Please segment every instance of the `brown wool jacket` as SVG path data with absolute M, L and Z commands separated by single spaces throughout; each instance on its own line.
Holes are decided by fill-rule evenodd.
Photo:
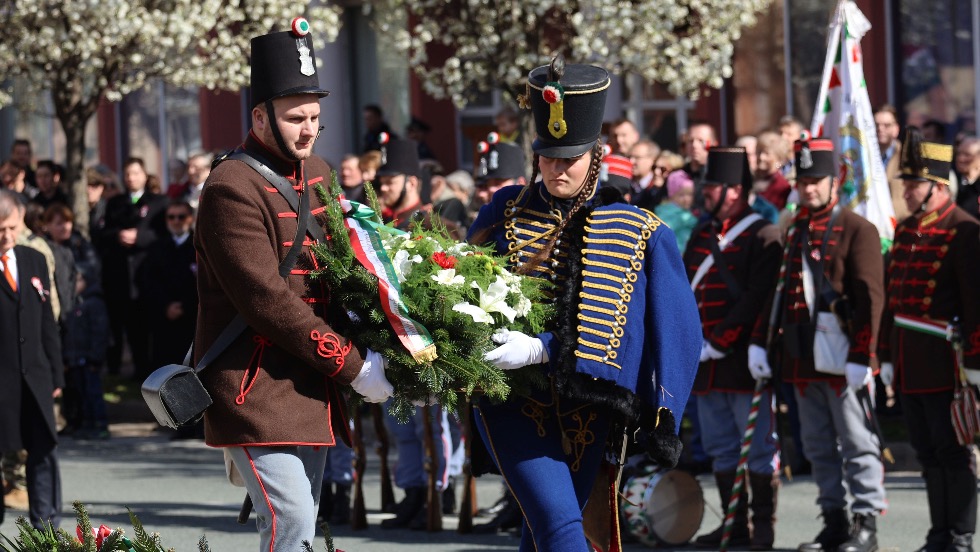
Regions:
M 897 227 L 886 275 L 887 303 L 883 319 L 879 352 L 883 362 L 894 362 L 896 385 L 903 393 L 923 393 L 953 390 L 956 371 L 953 348 L 945 338 L 899 327 L 895 323 L 895 314 L 945 325 L 955 317 L 959 319 L 964 340 L 964 363 L 967 368 L 980 369 L 980 289 L 977 285 L 977 276 L 980 272 L 980 227 L 976 219 L 950 201 L 937 210 L 920 217 L 910 216 Z
M 237 313 L 241 313 L 249 327 L 200 376 L 215 402 L 205 413 L 206 442 L 211 446 L 308 444 L 333 445 L 338 434 L 346 440 L 346 419 L 338 385 L 348 385 L 358 373 L 363 362 L 361 354 L 345 337 L 336 335 L 322 317 L 328 301 L 325 288 L 307 277 L 315 264 L 307 242 L 291 274 L 284 280 L 277 271 L 296 235 L 298 218 L 282 194 L 242 161 L 225 160 L 212 171 L 202 192 L 195 239 L 198 261 L 198 287 L 200 298 L 194 361 L 198 361 Z M 277 159 L 272 168 L 296 186 L 300 170 L 310 186 L 330 180 L 328 165 L 317 156 L 295 165 L 274 157 L 251 133 L 243 146 L 247 152 L 259 150 L 268 159 Z M 313 193 L 310 204 L 313 215 L 323 212 L 322 204 Z
M 884 306 L 883 269 L 880 241 L 876 228 L 859 215 L 843 207 L 829 234 L 823 267 L 829 285 L 837 293 L 846 297 L 852 314 L 848 336 L 851 344 L 846 361 L 878 369 L 875 351 L 881 313 Z M 786 285 L 781 300 L 780 327 L 775 329 L 774 334 L 780 334 L 785 324 L 806 323 L 811 317 L 803 291 L 803 249 L 820 252 L 833 206 L 828 207 L 811 215 L 806 209 L 801 209 L 794 222 L 793 235 L 788 243 L 787 256 L 784 260 Z M 787 349 L 779 347 L 786 344 L 786 340 L 776 340 L 776 355 L 781 359 L 782 381 L 803 385 L 811 381 L 829 381 L 841 386 L 845 385 L 844 377 L 816 371 L 812 357 L 801 360 L 792 359 Z M 753 332 L 753 342 L 764 347 L 772 305 L 771 298 Z M 801 244 L 805 229 L 810 238 L 808 245 Z

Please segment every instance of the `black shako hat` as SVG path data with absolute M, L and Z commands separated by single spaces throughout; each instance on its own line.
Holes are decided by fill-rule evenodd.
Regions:
M 320 87 L 316 66 L 312 37 L 309 33 L 311 27 L 305 18 L 297 17 L 292 22 L 290 31 L 272 33 L 251 38 L 251 104 L 253 108 L 268 100 L 291 95 L 306 94 L 314 94 L 322 98 L 330 93 Z
M 479 159 L 475 174 L 478 184 L 491 179 L 515 179 L 525 177 L 525 167 L 524 154 L 522 148 L 514 144 L 499 142 L 499 135 L 495 132 L 491 132 L 488 136 L 486 141 L 481 141 L 478 145 Z
M 379 139 L 382 164 L 376 172 L 376 176 L 388 176 L 400 174 L 409 175 L 418 177 L 420 170 L 420 161 L 418 153 L 418 143 L 410 139 L 391 139 L 388 133 L 382 132 Z
M 710 184 L 714 183 L 732 186 L 742 184 L 744 195 L 751 191 L 753 180 L 745 147 L 728 146 L 715 146 L 708 150 L 707 168 L 704 180 L 705 184 Z
M 611 80 L 608 72 L 600 67 L 576 64 L 565 66 L 563 58 L 559 53 L 550 65 L 536 68 L 530 72 L 523 107 L 529 105 L 533 114 L 537 136 L 532 146 L 535 153 L 548 158 L 571 158 L 589 151 L 600 137 L 607 93 Z
M 794 143 L 794 165 L 796 169 L 796 178 L 802 178 L 807 177 L 814 178 L 835 177 L 838 173 L 834 151 L 834 144 L 832 140 L 825 138 L 810 138 L 805 132 L 802 137 Z
M 917 127 L 911 126 L 907 128 L 905 139 L 902 144 L 902 149 L 900 159 L 900 178 L 915 180 L 928 180 L 939 183 L 949 185 L 949 178 L 953 153 L 953 148 L 949 145 L 927 142 L 923 141 L 921 132 Z

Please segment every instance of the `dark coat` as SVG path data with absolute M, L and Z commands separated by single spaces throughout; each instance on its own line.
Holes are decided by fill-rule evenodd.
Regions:
M 165 214 L 168 201 L 165 196 L 146 191 L 134 205 L 127 193 L 112 197 L 107 203 L 104 227 L 99 235 L 103 256 L 103 279 L 104 289 L 107 299 L 136 299 L 138 291 L 136 285 L 137 274 L 150 245 L 160 237 L 166 235 Z M 118 241 L 120 230 L 137 228 L 137 242 L 131 247 L 123 247 Z
M 834 292 L 846 298 L 852 316 L 848 333 L 850 344 L 847 362 L 878 368 L 875 350 L 879 333 L 879 323 L 884 304 L 883 264 L 880 241 L 876 228 L 862 217 L 843 207 L 830 232 L 823 265 L 826 278 Z M 778 318 L 780 327 L 773 330 L 777 335 L 786 324 L 808 323 L 811 319 L 804 295 L 802 279 L 803 245 L 801 241 L 805 228 L 810 240 L 808 251 L 820 251 L 832 209 L 828 207 L 812 215 L 802 208 L 794 220 L 784 261 L 786 283 L 781 301 L 781 311 Z M 812 357 L 801 360 L 793 359 L 785 347 L 789 343 L 784 339 L 778 341 L 776 354 L 781 358 L 782 377 L 784 381 L 801 384 L 812 381 L 829 381 L 841 386 L 845 384 L 844 377 L 816 371 Z M 772 301 L 772 297 L 761 314 L 753 335 L 754 343 L 765 347 Z M 821 311 L 827 311 L 826 305 L 822 305 Z
M 78 272 L 72 251 L 67 247 L 45 238 L 55 258 L 55 287 L 57 291 L 61 310 L 59 324 L 63 323 L 67 312 L 75 301 L 75 284 Z
M 21 435 L 21 403 L 23 387 L 27 387 L 39 405 L 52 438 L 57 440 L 52 393 L 55 388 L 64 388 L 64 373 L 58 329 L 46 294 L 38 291 L 38 287 L 45 291 L 51 289 L 46 262 L 43 255 L 28 247 L 16 246 L 14 250 L 17 263 L 19 292 L 15 293 L 4 281 L 0 283 L 0 373 L 0 390 L 0 450 L 7 451 L 23 449 L 24 445 Z
M 699 309 L 704 337 L 715 349 L 728 353 L 724 358 L 701 362 L 692 393 L 703 394 L 713 391 L 753 392 L 755 383 L 748 369 L 747 351 L 750 343 L 751 331 L 777 278 L 782 249 L 779 229 L 762 218 L 743 230 L 721 254 L 734 280 L 742 292 L 735 298 L 715 264 L 710 268 L 694 290 Z M 711 255 L 710 240 L 718 241 L 719 227 L 711 223 L 703 223 L 692 232 L 684 256 L 688 279 L 692 279 L 705 258 Z M 724 228 L 731 228 L 754 211 L 746 207 L 741 214 L 728 221 Z
M 896 326 L 894 316 L 900 315 L 929 320 L 943 325 L 959 317 L 963 341 L 965 368 L 980 369 L 980 289 L 977 285 L 977 276 L 980 271 L 980 227 L 976 219 L 949 201 L 936 211 L 920 216 L 910 216 L 897 226 L 886 275 L 887 306 L 883 318 L 879 352 L 882 362 L 894 362 L 897 387 L 904 393 L 919 393 L 949 391 L 953 389 L 955 370 L 954 353 L 950 343 L 944 338 Z
M 243 161 L 223 161 L 211 172 L 201 197 L 195 240 L 198 257 L 198 288 L 200 301 L 195 344 L 195 362 L 199 360 L 236 314 L 241 313 L 249 327 L 200 376 L 215 403 L 205 412 L 206 442 L 213 446 L 298 444 L 329 445 L 336 443 L 331 421 L 338 432 L 346 432 L 346 418 L 336 384 L 347 385 L 357 376 L 363 363 L 363 353 L 325 323 L 328 305 L 324 285 L 310 280 L 307 273 L 315 267 L 307 242 L 296 266 L 284 281 L 277 268 L 297 235 L 297 215 L 279 192 Z M 301 173 L 311 187 L 329 180 L 329 166 L 316 156 L 296 165 L 274 158 L 271 168 L 296 185 Z M 250 134 L 244 145 L 245 151 L 256 151 L 271 159 L 274 155 Z M 310 202 L 314 216 L 324 211 L 315 193 Z
M 107 310 L 99 283 L 95 280 L 85 288 L 80 296 L 76 298 L 74 304 L 63 306 L 63 357 L 67 367 L 83 366 L 102 366 L 105 362 L 109 339 L 109 324 Z
M 159 365 L 182 362 L 194 336 L 198 305 L 197 282 L 197 262 L 192 233 L 179 247 L 170 234 L 165 235 L 150 247 L 140 273 L 139 284 L 141 301 L 153 332 L 153 360 Z M 167 320 L 166 313 L 170 303 L 181 303 L 183 315 L 175 320 Z

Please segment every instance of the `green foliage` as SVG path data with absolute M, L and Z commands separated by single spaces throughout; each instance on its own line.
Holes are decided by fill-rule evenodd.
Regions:
M 395 389 L 391 412 L 402 421 L 414 412 L 413 404 L 433 399 L 452 411 L 459 403 L 459 394 L 481 393 L 496 401 L 504 401 L 512 390 L 524 394 L 546 382 L 541 369 L 531 368 L 504 372 L 483 359 L 484 354 L 496 346 L 490 338 L 495 330 L 504 327 L 530 334 L 540 333 L 554 310 L 544 301 L 546 281 L 509 274 L 504 257 L 496 256 L 491 248 L 462 244 L 451 238 L 437 217 L 433 216 L 427 227 L 416 224 L 409 236 L 389 226 L 376 226 L 379 242 L 388 252 L 397 273 L 402 276 L 401 297 L 411 318 L 427 329 L 436 346 L 437 358 L 432 361 L 416 360 L 405 348 L 388 322 L 378 290 L 378 279 L 355 259 L 340 203 L 334 199 L 342 193 L 334 175 L 329 195 L 321 186 L 316 189 L 325 206 L 327 242 L 313 248 L 321 268 L 312 276 L 327 284 L 333 304 L 331 326 L 359 346 L 373 349 L 388 360 L 387 377 Z M 492 285 L 496 291 L 506 290 L 505 307 L 521 306 L 512 323 L 503 313 L 487 308 L 493 323 L 477 322 L 473 315 L 453 309 L 459 305 L 481 306 L 481 297 L 487 302 Z M 444 268 L 450 265 L 465 283 L 448 284 L 434 279 Z M 366 185 L 367 200 L 377 214 L 377 201 L 370 186 Z
M 50 524 L 45 524 L 42 529 L 36 529 L 23 516 L 17 519 L 16 523 L 19 533 L 15 541 L 0 533 L 0 551 L 5 552 L 173 552 L 173 549 L 164 549 L 159 534 L 148 534 L 135 514 L 129 509 L 129 515 L 136 537 L 135 542 L 126 537 L 122 529 L 111 530 L 103 525 L 98 530 L 108 532 L 103 537 L 99 546 L 87 511 L 81 502 L 75 500 L 73 507 L 76 513 L 77 531 L 82 540 L 62 529 L 55 530 Z

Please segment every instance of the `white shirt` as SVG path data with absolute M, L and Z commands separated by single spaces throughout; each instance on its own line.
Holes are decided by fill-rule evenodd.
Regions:
M 643 191 L 651 185 L 654 174 L 652 172 L 637 181 L 634 182 L 634 191 L 637 192 Z
M 4 254 L 8 256 L 7 265 L 13 278 L 15 282 L 18 282 L 18 289 L 20 286 L 18 276 L 17 262 L 16 259 L 15 248 L 12 248 Z M 0 265 L 0 271 L 4 270 L 3 269 L 2 265 Z M 7 285 L 5 280 L 3 285 Z
M 175 243 L 178 247 L 182 245 L 189 237 L 191 233 L 188 232 L 181 235 L 171 234 Z

